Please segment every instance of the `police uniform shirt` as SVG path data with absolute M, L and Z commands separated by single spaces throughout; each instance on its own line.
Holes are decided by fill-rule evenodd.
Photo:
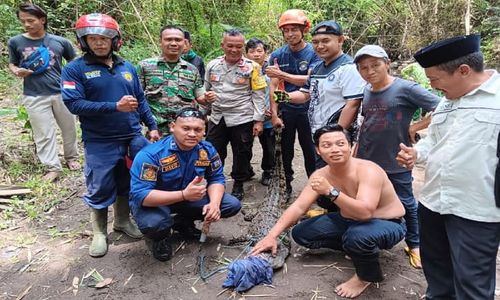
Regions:
M 246 58 L 242 57 L 240 61 L 232 65 L 227 64 L 223 56 L 209 62 L 205 76 L 205 84 L 206 90 L 211 90 L 215 92 L 217 96 L 216 101 L 212 103 L 211 121 L 218 124 L 223 117 L 228 128 L 253 121 L 264 121 L 265 115 L 265 89 L 267 85 L 264 77 L 261 72 L 261 67 L 256 63 Z

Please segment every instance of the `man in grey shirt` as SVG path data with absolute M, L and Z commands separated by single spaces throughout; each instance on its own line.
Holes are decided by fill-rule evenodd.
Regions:
M 58 155 L 58 147 L 56 137 L 56 123 L 61 128 L 64 150 L 64 157 L 69 170 L 79 169 L 76 135 L 75 117 L 71 114 L 63 103 L 60 92 L 60 80 L 62 57 L 68 61 L 72 60 L 76 55 L 71 43 L 66 39 L 46 32 L 47 24 L 47 14 L 38 5 L 28 4 L 21 4 L 16 14 L 27 32 L 13 37 L 8 41 L 9 57 L 9 68 L 14 75 L 23 79 L 23 95 L 21 100 L 27 111 L 33 131 L 37 154 L 41 162 L 46 166 L 47 172 L 43 178 L 47 181 L 54 181 L 60 175 L 62 168 Z M 20 66 L 34 51 L 43 46 L 48 49 L 49 57 L 48 67 L 40 72 Z

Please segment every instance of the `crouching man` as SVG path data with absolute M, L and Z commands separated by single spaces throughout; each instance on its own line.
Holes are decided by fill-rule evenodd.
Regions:
M 257 243 L 251 251 L 251 256 L 269 250 L 275 255 L 277 248 L 277 237 L 285 230 L 297 222 L 319 196 L 325 195 L 339 207 L 340 211 L 315 217 L 302 222 L 292 229 L 292 237 L 298 244 L 310 248 L 327 248 L 344 251 L 352 258 L 356 273 L 347 281 L 336 287 L 336 293 L 341 297 L 352 298 L 359 296 L 372 282 L 381 282 L 383 277 L 379 262 L 379 249 L 390 249 L 405 237 L 406 227 L 401 217 L 406 213 L 391 183 L 383 169 L 372 162 L 351 157 L 351 143 L 341 125 L 335 124 L 322 127 L 315 132 L 314 139 L 316 150 L 327 165 L 313 173 L 308 183 L 296 201 L 286 210 L 266 237 Z
M 199 238 L 201 232 L 195 227 L 194 220 L 203 220 L 210 223 L 235 215 L 241 208 L 240 200 L 224 192 L 225 181 L 222 162 L 214 147 L 208 142 L 202 140 L 205 133 L 205 123 L 203 115 L 198 109 L 187 107 L 178 111 L 170 128 L 171 135 L 142 149 L 135 158 L 131 170 L 131 182 L 130 205 L 132 213 L 139 228 L 146 238 L 146 243 L 155 258 L 161 261 L 168 261 L 173 254 L 170 240 L 171 228 L 187 238 Z M 170 215 L 176 213 L 175 218 Z

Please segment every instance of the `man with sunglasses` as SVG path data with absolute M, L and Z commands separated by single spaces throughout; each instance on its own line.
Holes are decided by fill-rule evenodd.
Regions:
M 174 25 L 166 25 L 160 29 L 160 45 L 162 52 L 161 56 L 145 59 L 139 63 L 138 73 L 148 101 L 160 131 L 163 135 L 168 134 L 170 124 L 175 116 L 176 111 L 184 107 L 195 107 L 197 103 L 208 104 L 215 100 L 215 95 L 212 91 L 206 93 L 203 84 L 203 78 L 196 67 L 182 58 L 181 59 L 186 43 L 185 32 L 181 27 Z
M 222 162 L 215 148 L 208 142 L 203 140 L 205 132 L 205 123 L 203 114 L 195 108 L 188 107 L 178 111 L 170 128 L 171 135 L 142 149 L 135 158 L 131 170 L 131 183 L 130 204 L 133 215 L 139 228 L 146 238 L 146 244 L 155 258 L 161 261 L 166 261 L 170 259 L 173 253 L 170 242 L 171 228 L 187 238 L 199 238 L 201 233 L 194 225 L 194 220 L 203 220 L 208 223 L 215 222 L 222 218 L 228 218 L 239 212 L 241 205 L 238 199 L 229 194 L 225 193 L 225 181 Z M 176 213 L 175 218 L 170 215 Z

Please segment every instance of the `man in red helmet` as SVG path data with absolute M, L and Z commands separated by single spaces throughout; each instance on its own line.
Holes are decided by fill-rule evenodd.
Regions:
M 47 171 L 43 179 L 50 182 L 56 180 L 62 172 L 62 166 L 58 156 L 59 149 L 56 132 L 57 128 L 56 123 L 60 127 L 63 140 L 64 156 L 67 165 L 70 170 L 80 169 L 77 145 L 75 117 L 70 113 L 63 103 L 59 84 L 63 58 L 69 61 L 75 58 L 76 54 L 69 40 L 46 32 L 48 19 L 45 11 L 37 5 L 26 3 L 19 6 L 17 15 L 26 32 L 13 37 L 8 41 L 9 57 L 9 68 L 15 76 L 23 79 L 23 94 L 21 101 L 27 111 L 33 132 L 37 155 Z M 45 50 L 47 60 L 43 60 L 43 64 L 34 63 L 29 65 L 25 62 L 31 61 L 35 62 L 40 61 L 33 56 Z
M 311 44 L 304 42 L 304 35 L 309 31 L 310 23 L 303 10 L 291 9 L 286 11 L 280 16 L 278 25 L 287 44 L 272 53 L 269 60 L 270 65 L 266 68 L 265 72 L 272 80 L 270 91 L 271 96 L 279 86 L 287 92 L 298 91 L 306 82 L 309 72 L 315 64 L 319 63 L 320 59 L 315 53 Z M 307 176 L 310 176 L 315 169 L 315 151 L 307 112 L 310 103 L 295 104 L 289 103 L 282 103 L 278 104 L 272 101 L 271 106 L 273 127 L 284 127 L 282 134 L 282 150 L 284 170 L 286 179 L 286 190 L 288 201 L 291 197 L 292 191 L 291 182 L 293 178 L 292 162 L 294 155 L 295 134 L 298 133 L 299 142 L 302 149 Z M 278 107 L 281 113 L 281 119 L 278 115 Z
M 124 158 L 127 154 L 132 157 L 149 142 L 142 135 L 140 122 L 143 122 L 149 129 L 150 140 L 160 139 L 157 127 L 145 98 L 134 66 L 115 54 L 114 51 L 118 51 L 122 43 L 118 24 L 112 17 L 102 14 L 83 15 L 76 23 L 77 38 L 84 55 L 65 66 L 62 73 L 62 94 L 64 102 L 72 113 L 79 116 L 85 153 L 85 173 L 87 188 L 84 200 L 90 207 L 93 232 L 93 237 L 89 252 L 92 257 L 100 257 L 107 253 L 107 218 L 108 206 L 114 203 L 114 231 L 121 231 L 134 238 L 142 237 L 141 233 L 130 219 L 128 199 L 130 176 L 125 164 Z

